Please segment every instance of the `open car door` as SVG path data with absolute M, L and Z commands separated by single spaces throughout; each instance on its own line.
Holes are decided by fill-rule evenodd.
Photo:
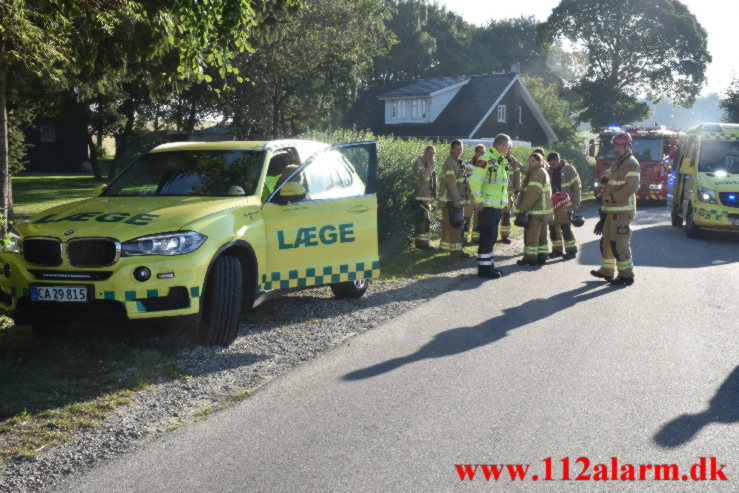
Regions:
M 266 265 L 260 278 L 262 290 L 282 289 L 369 279 L 379 276 L 376 184 L 377 162 L 376 142 L 361 142 L 330 147 L 313 155 L 277 188 L 263 207 L 266 236 Z

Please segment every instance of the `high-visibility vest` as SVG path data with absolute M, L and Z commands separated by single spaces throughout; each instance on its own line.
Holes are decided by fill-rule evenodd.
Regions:
M 508 164 L 507 159 L 498 152 L 495 148 L 491 148 L 488 152 L 479 158 L 473 169 L 471 177 L 469 179 L 469 185 L 474 203 L 482 203 L 484 207 L 489 207 L 501 209 L 507 206 L 508 200 L 507 190 L 508 188 Z

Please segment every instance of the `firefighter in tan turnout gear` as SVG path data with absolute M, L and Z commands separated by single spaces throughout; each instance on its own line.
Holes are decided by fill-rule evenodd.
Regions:
M 479 240 L 479 230 L 478 221 L 479 215 L 472 205 L 471 200 L 465 215 L 470 218 L 467 225 L 469 234 L 469 241 L 476 244 Z M 482 143 L 475 146 L 473 158 L 465 164 L 468 172 L 468 176 L 471 176 L 474 168 L 477 162 L 486 152 L 485 146 Z
M 549 253 L 547 237 L 547 225 L 553 221 L 553 210 L 550 181 L 543 155 L 538 153 L 532 153 L 529 157 L 529 170 L 524 182 L 523 191 L 518 200 L 517 205 L 518 212 L 515 225 L 525 227 L 524 236 L 524 257 L 516 262 L 520 265 L 545 265 Z
M 553 195 L 557 193 L 568 195 L 569 203 L 557 211 L 555 206 L 554 222 L 549 226 L 552 245 L 552 251 L 549 258 L 563 257 L 567 259 L 575 258 L 578 250 L 571 223 L 571 215 L 580 207 L 581 197 L 581 183 L 579 175 L 575 167 L 563 161 L 558 153 L 552 152 L 547 157 Z
M 511 233 L 511 216 L 516 203 L 516 199 L 521 190 L 521 168 L 523 167 L 516 159 L 511 156 L 509 163 L 511 167 L 508 177 L 508 200 L 507 205 L 503 210 L 501 215 L 500 230 L 500 238 L 501 243 L 507 244 L 511 243 L 510 237 Z
M 631 152 L 632 137 L 627 133 L 618 133 L 612 138 L 613 150 L 616 160 L 606 177 L 608 180 L 606 184 L 600 214 L 600 219 L 595 228 L 595 234 L 602 234 L 601 243 L 602 262 L 600 269 L 591 271 L 593 276 L 608 280 L 613 285 L 631 285 L 634 281 L 633 264 L 630 245 L 631 231 L 630 225 L 636 214 L 636 201 L 635 194 L 640 188 L 640 165 Z M 613 278 L 617 269 L 619 277 Z
M 441 184 L 440 199 L 442 203 L 442 214 L 443 218 L 442 231 L 442 236 L 440 247 L 443 251 L 447 251 L 456 256 L 469 257 L 462 250 L 464 238 L 465 209 L 469 204 L 468 172 L 465 164 L 460 158 L 463 151 L 463 144 L 456 139 L 451 142 L 450 155 L 446 160 L 443 167 Z
M 435 157 L 436 149 L 432 146 L 428 146 L 425 150 L 424 154 L 416 159 L 413 165 L 413 175 L 415 179 L 415 184 L 416 192 L 415 199 L 416 205 L 415 246 L 420 249 L 435 249 L 429 243 L 431 238 L 430 227 L 430 214 L 433 201 L 436 199 L 436 180 Z

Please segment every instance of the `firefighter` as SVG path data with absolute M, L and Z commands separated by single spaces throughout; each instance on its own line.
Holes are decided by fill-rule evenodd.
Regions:
M 488 278 L 496 279 L 502 276 L 502 272 L 494 267 L 493 254 L 493 248 L 497 235 L 501 212 L 507 203 L 508 170 L 509 166 L 508 158 L 510 154 L 512 143 L 510 137 L 505 134 L 500 134 L 495 137 L 492 147 L 478 159 L 469 180 L 469 184 L 475 209 L 479 215 L 478 276 Z
M 554 221 L 549 227 L 552 244 L 552 251 L 549 256 L 551 258 L 562 257 L 567 260 L 575 258 L 578 250 L 575 238 L 572 231 L 571 216 L 579 208 L 581 199 L 581 183 L 579 175 L 575 167 L 563 161 L 558 153 L 552 152 L 547 157 L 551 182 L 552 192 L 567 195 L 569 199 L 569 203 L 555 212 Z
M 466 223 L 466 228 L 470 233 L 469 237 L 471 243 L 477 243 L 479 239 L 478 213 L 475 209 L 471 200 L 465 211 L 465 215 L 471 219 Z M 473 158 L 466 163 L 468 177 L 471 176 L 477 162 L 486 151 L 484 144 L 479 144 L 475 146 Z M 469 190 L 469 183 L 468 185 L 468 196 L 471 197 L 471 193 Z
M 450 153 L 443 166 L 440 199 L 442 203 L 442 214 L 443 218 L 442 229 L 442 237 L 440 247 L 443 251 L 449 251 L 453 256 L 469 257 L 462 249 L 464 237 L 464 208 L 469 204 L 468 181 L 468 173 L 465 164 L 460 158 L 463 151 L 463 144 L 456 139 L 451 142 Z
M 518 211 L 516 224 L 525 226 L 524 237 L 524 256 L 516 262 L 520 265 L 545 265 L 549 252 L 547 240 L 547 226 L 554 219 L 551 195 L 551 187 L 549 175 L 546 168 L 546 162 L 541 153 L 535 152 L 529 156 L 529 171 L 524 181 L 523 191 L 517 202 Z
M 595 228 L 595 234 L 602 234 L 600 245 L 602 256 L 601 269 L 591 271 L 591 275 L 608 280 L 612 285 L 631 286 L 634 281 L 633 264 L 630 246 L 631 229 L 630 225 L 636 214 L 636 201 L 635 194 L 640 188 L 640 164 L 631 152 L 632 137 L 627 133 L 622 132 L 614 135 L 611 142 L 616 160 L 609 172 L 605 175 L 607 179 L 600 211 L 600 219 Z M 618 277 L 613 278 L 617 269 Z
M 435 157 L 436 149 L 432 146 L 428 146 L 422 155 L 417 158 L 413 165 L 413 175 L 415 179 L 416 191 L 415 199 L 416 207 L 415 244 L 416 248 L 423 249 L 437 249 L 430 244 L 431 235 L 430 230 L 430 215 L 432 204 L 436 197 L 436 180 Z
M 509 165 L 508 198 L 506 206 L 502 211 L 501 215 L 500 230 L 501 243 L 507 244 L 511 243 L 510 237 L 511 233 L 511 216 L 517 196 L 521 190 L 521 165 L 516 159 L 511 156 L 509 160 Z

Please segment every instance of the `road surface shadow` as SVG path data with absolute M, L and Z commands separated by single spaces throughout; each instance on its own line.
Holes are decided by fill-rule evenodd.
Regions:
M 637 271 L 640 266 L 664 267 L 681 269 L 717 266 L 739 262 L 739 235 L 721 234 L 714 234 L 710 240 L 690 239 L 685 236 L 682 231 L 667 224 L 660 224 L 635 229 L 631 240 L 632 254 Z M 579 262 L 584 265 L 599 266 L 601 262 L 600 239 L 581 244 Z
M 713 422 L 727 424 L 739 422 L 739 367 L 738 365 L 722 384 L 715 395 L 709 403 L 709 407 L 704 412 L 697 414 L 684 414 L 665 424 L 654 436 L 654 442 L 665 448 L 674 448 L 689 442 L 705 426 Z
M 502 314 L 476 326 L 455 328 L 441 332 L 415 353 L 402 357 L 396 358 L 348 373 L 342 379 L 351 381 L 370 378 L 396 369 L 404 365 L 425 359 L 444 357 L 462 353 L 494 342 L 506 336 L 509 331 L 545 318 L 580 303 L 616 291 L 599 281 L 586 281 L 581 287 L 543 299 L 539 298 L 528 301 L 516 307 L 504 309 Z

